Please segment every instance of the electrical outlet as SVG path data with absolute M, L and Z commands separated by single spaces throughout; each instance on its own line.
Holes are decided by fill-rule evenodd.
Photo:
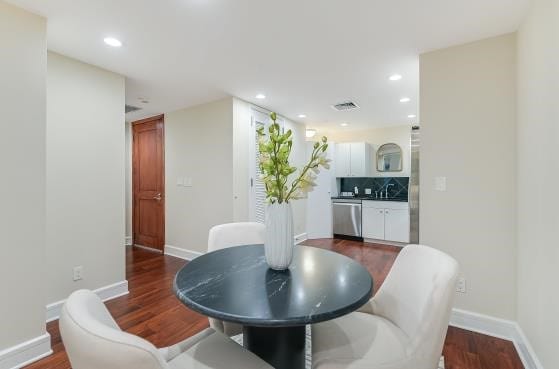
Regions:
M 365 190 L 365 194 L 367 195 L 371 195 L 372 194 L 372 190 L 370 188 L 366 188 Z
M 456 286 L 456 292 L 462 293 L 466 293 L 466 279 L 462 277 L 458 279 Z
M 73 268 L 73 281 L 78 281 L 83 279 L 83 266 L 77 266 Z

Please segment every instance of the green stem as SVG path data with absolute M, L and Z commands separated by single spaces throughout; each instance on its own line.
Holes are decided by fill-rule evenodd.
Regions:
M 311 167 L 315 167 L 314 166 L 313 164 L 316 159 L 316 155 L 320 149 L 320 145 L 318 148 L 314 149 L 309 162 L 304 168 L 299 177 L 293 182 L 290 190 L 286 196 L 286 201 L 288 201 L 300 182 L 301 180 Z

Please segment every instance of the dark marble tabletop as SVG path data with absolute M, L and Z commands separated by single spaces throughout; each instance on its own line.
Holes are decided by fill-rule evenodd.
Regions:
M 373 290 L 373 281 L 368 271 L 358 263 L 347 257 L 327 250 L 304 246 L 296 246 L 293 263 L 287 271 L 276 271 L 269 269 L 265 259 L 263 245 L 250 245 L 229 248 L 208 253 L 197 258 L 190 262 L 177 273 L 174 283 L 174 290 L 177 296 L 185 305 L 202 314 L 219 319 L 252 326 L 272 327 L 304 325 L 329 320 L 349 313 L 359 308 L 371 298 Z

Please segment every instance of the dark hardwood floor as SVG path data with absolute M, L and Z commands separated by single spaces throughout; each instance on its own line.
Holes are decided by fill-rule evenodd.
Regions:
M 128 332 L 141 336 L 159 347 L 171 345 L 196 333 L 208 326 L 207 318 L 184 307 L 174 296 L 171 286 L 174 275 L 187 262 L 183 260 L 135 248 L 127 248 L 127 260 L 126 273 L 129 284 L 130 294 L 107 302 L 107 306 L 120 326 Z M 447 336 L 444 349 L 446 369 L 523 369 L 522 364 L 512 342 L 487 336 L 456 328 L 450 327 Z M 320 247 L 344 254 L 363 264 L 372 275 L 375 283 L 375 290 L 379 288 L 389 271 L 400 249 L 392 246 L 366 244 L 354 241 L 322 239 L 305 241 L 305 245 Z M 58 328 L 58 320 L 47 324 L 47 330 L 51 335 L 54 354 L 27 367 L 31 369 L 69 369 L 70 365 L 61 340 Z

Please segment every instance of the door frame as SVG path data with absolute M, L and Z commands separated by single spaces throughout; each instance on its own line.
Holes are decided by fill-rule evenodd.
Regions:
M 161 121 L 162 125 L 162 141 L 161 145 L 163 153 L 162 158 L 162 172 L 161 195 L 162 199 L 160 204 L 163 208 L 162 215 L 162 225 L 161 248 L 146 248 L 150 250 L 164 252 L 165 242 L 165 212 L 166 208 L 165 203 L 166 203 L 165 182 L 165 124 L 164 113 L 156 116 L 151 117 L 131 122 L 131 130 L 132 172 L 131 184 L 132 188 L 132 245 L 137 247 L 135 238 L 136 232 L 136 216 L 135 216 L 137 208 L 136 199 L 136 187 L 137 179 L 136 175 L 137 167 L 137 161 L 136 144 L 134 132 L 134 126 L 137 125 L 148 123 L 156 121 Z M 139 247 L 143 247 L 140 244 Z

